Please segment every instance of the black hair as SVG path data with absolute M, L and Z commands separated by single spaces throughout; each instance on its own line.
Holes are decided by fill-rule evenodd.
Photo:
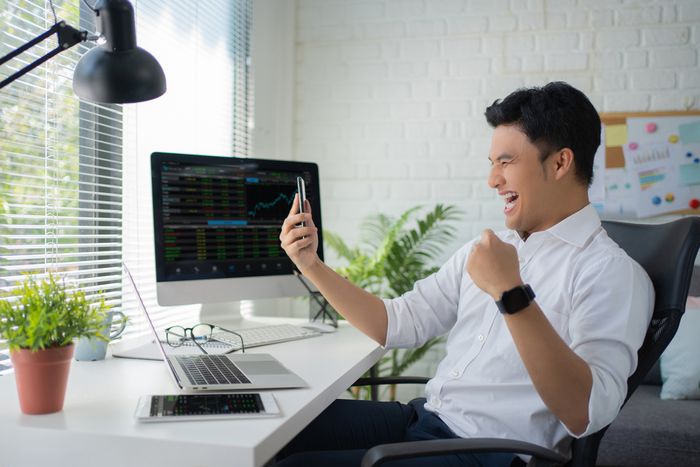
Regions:
M 587 186 L 591 184 L 593 177 L 593 163 L 595 153 L 600 143 L 601 123 L 599 115 L 587 97 L 580 91 L 565 82 L 553 82 L 541 87 L 517 89 L 502 100 L 497 100 L 485 110 L 487 122 L 494 128 L 500 125 L 514 124 L 519 126 L 532 143 L 539 148 L 541 163 L 554 152 L 564 148 L 570 148 L 574 154 L 575 172 L 578 179 Z

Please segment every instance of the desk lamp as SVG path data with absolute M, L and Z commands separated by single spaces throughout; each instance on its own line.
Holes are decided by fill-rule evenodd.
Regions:
M 84 0 L 86 4 L 100 19 L 102 36 L 90 36 L 87 31 L 80 31 L 61 21 L 57 21 L 54 14 L 55 24 L 48 30 L 0 59 L 0 66 L 56 33 L 58 43 L 57 47 L 0 82 L 0 89 L 4 87 L 54 56 L 83 41 L 97 41 L 100 45 L 87 52 L 76 65 L 73 78 L 73 90 L 80 98 L 99 103 L 132 103 L 150 100 L 160 96 L 166 91 L 166 79 L 161 66 L 151 54 L 136 45 L 136 37 L 134 11 L 130 2 L 126 0 L 98 0 L 93 8 Z

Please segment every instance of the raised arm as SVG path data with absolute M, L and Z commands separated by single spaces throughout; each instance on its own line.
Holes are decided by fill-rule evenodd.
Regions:
M 338 274 L 320 260 L 317 253 L 318 243 L 318 230 L 313 222 L 310 203 L 306 200 L 305 207 L 306 213 L 298 213 L 298 195 L 297 193 L 288 216 L 283 223 L 279 238 L 282 247 L 301 273 L 314 284 L 329 303 L 344 317 L 353 325 L 380 344 L 385 345 L 388 325 L 386 310 L 383 302 L 377 297 L 356 286 Z M 304 227 L 297 226 L 302 222 L 306 222 Z
M 514 342 L 535 388 L 546 405 L 568 429 L 572 433 L 578 435 L 584 433 L 589 423 L 589 402 L 592 385 L 592 374 L 589 365 L 564 342 L 554 329 L 535 300 L 528 307 L 512 315 L 507 314 L 503 315 Z M 519 270 L 517 253 L 513 246 L 501 241 L 491 230 L 485 230 L 479 242 L 475 243 L 467 263 L 467 269 L 475 284 L 496 300 L 500 300 L 502 293 L 523 284 Z

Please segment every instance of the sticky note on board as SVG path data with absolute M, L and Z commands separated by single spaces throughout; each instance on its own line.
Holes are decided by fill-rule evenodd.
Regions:
M 621 146 L 628 142 L 628 130 L 626 124 L 618 124 L 614 125 L 606 125 L 605 130 L 605 136 L 606 140 L 605 143 L 606 147 L 610 147 Z
M 605 155 L 605 165 L 607 169 L 614 168 L 625 168 L 625 162 L 623 149 L 620 145 L 615 147 L 610 147 L 606 148 Z
M 700 119 L 699 121 L 685 124 L 680 124 L 678 128 L 679 128 L 680 139 L 683 144 L 700 143 Z
M 700 164 L 685 164 L 679 166 L 680 183 L 684 185 L 693 185 L 700 184 Z

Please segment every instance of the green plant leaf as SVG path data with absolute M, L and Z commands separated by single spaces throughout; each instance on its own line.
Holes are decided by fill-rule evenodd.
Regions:
M 359 254 L 359 252 L 348 247 L 341 237 L 331 232 L 324 230 L 323 233 L 324 242 L 334 250 L 338 255 L 340 257 L 349 261 L 352 261 L 353 258 Z
M 329 247 L 348 263 L 335 270 L 355 284 L 374 294 L 390 298 L 397 297 L 411 290 L 417 281 L 433 273 L 438 269 L 434 263 L 445 247 L 455 237 L 456 229 L 453 224 L 461 215 L 456 207 L 439 204 L 421 217 L 416 218 L 422 207 L 418 206 L 410 208 L 396 218 L 385 214 L 376 214 L 368 217 L 361 225 L 361 244 L 355 247 L 348 246 L 338 235 L 324 231 L 324 237 Z M 398 376 L 420 359 L 433 347 L 442 341 L 441 336 L 428 341 L 420 348 L 404 350 L 393 350 L 384 356 L 377 364 L 378 374 L 382 376 Z M 369 388 L 364 388 L 350 391 L 353 397 L 369 397 Z M 410 221 L 415 220 L 415 226 L 408 228 Z
M 49 275 L 39 283 L 33 276 L 28 276 L 17 290 L 5 293 L 0 300 L 0 338 L 7 340 L 10 351 L 22 348 L 35 351 L 51 347 L 68 345 L 76 338 L 84 337 L 108 340 L 101 332 L 105 321 L 105 314 L 109 309 L 103 297 L 96 299 L 88 299 L 83 291 L 67 286 L 64 281 L 59 281 L 53 274 Z

